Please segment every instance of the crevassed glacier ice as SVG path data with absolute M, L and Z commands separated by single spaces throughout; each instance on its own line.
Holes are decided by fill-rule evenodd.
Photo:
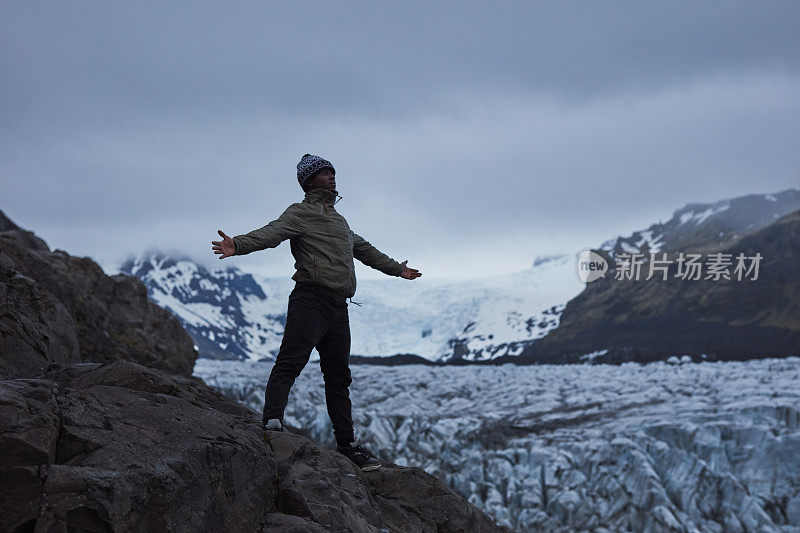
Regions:
M 374 447 L 383 458 L 400 464 L 419 466 L 439 477 L 501 523 L 520 531 L 628 530 L 637 531 L 800 531 L 800 358 L 723 362 L 540 366 L 353 366 L 352 398 L 354 419 L 360 440 Z M 297 381 L 290 398 L 285 421 L 310 431 L 317 440 L 332 447 L 332 433 L 325 406 L 323 382 L 318 365 L 310 363 Z M 225 362 L 200 359 L 194 373 L 260 410 L 271 363 Z

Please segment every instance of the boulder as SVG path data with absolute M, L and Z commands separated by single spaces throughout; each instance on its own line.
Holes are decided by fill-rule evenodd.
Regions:
M 0 307 L 4 311 L 0 315 L 0 380 L 15 377 L 32 377 L 41 375 L 50 362 L 80 362 L 79 350 L 74 321 L 65 306 L 33 280 L 16 272 L 14 268 L 14 262 L 0 249 Z
M 52 371 L 44 378 L 0 381 L 0 441 L 4 450 L 0 476 L 0 530 L 147 530 L 256 530 L 266 514 L 274 510 L 276 463 L 246 408 L 207 389 L 199 379 L 180 378 L 124 360 L 105 364 L 82 363 Z
M 42 288 L 63 304 L 73 319 L 75 331 L 79 340 L 81 358 L 85 361 L 110 361 L 121 359 L 133 361 L 151 367 L 190 375 L 198 355 L 191 338 L 176 316 L 149 300 L 145 286 L 136 277 L 119 274 L 110 277 L 89 257 L 74 257 L 61 250 L 50 251 L 46 243 L 31 232 L 21 229 L 0 212 L 0 249 L 13 260 L 16 270 L 40 284 Z
M 52 364 L 41 377 L 0 381 L 0 501 L 0 531 L 56 530 L 127 531 L 365 531 L 506 531 L 438 480 L 420 470 L 388 464 L 379 471 L 364 473 L 341 454 L 320 446 L 302 435 L 264 431 L 259 413 L 208 388 L 201 379 L 150 368 L 125 360 L 115 362 Z
M 417 467 L 404 467 L 385 462 L 380 470 L 367 473 L 366 478 L 371 494 L 377 503 L 386 523 L 392 530 L 401 531 L 436 532 L 442 531 L 463 532 L 490 532 L 501 530 L 485 513 L 457 494 L 438 479 Z

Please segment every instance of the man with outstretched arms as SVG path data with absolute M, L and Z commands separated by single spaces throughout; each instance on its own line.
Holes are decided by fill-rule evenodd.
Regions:
M 357 442 L 354 432 L 349 394 L 351 379 L 349 360 L 351 342 L 347 301 L 356 293 L 355 259 L 386 274 L 412 280 L 421 276 L 421 272 L 395 260 L 381 252 L 352 230 L 343 216 L 333 207 L 340 198 L 336 189 L 335 169 L 328 160 L 306 153 L 297 165 L 297 179 L 305 194 L 303 201 L 291 205 L 275 220 L 246 234 L 230 237 L 220 230 L 221 241 L 212 241 L 214 253 L 223 258 L 275 247 L 288 238 L 296 269 L 292 277 L 296 284 L 289 297 L 285 329 L 280 349 L 266 386 L 263 422 L 267 430 L 282 431 L 284 413 L 292 385 L 308 361 L 313 348 L 317 349 L 324 378 L 327 408 L 332 423 L 338 450 L 363 469 L 379 467 L 372 453 Z

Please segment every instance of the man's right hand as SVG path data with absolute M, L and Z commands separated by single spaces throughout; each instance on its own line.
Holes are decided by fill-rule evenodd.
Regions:
M 218 230 L 219 235 L 223 237 L 223 241 L 212 241 L 212 248 L 215 254 L 220 254 L 219 260 L 235 255 L 236 249 L 235 244 L 232 238 L 224 234 L 222 229 Z

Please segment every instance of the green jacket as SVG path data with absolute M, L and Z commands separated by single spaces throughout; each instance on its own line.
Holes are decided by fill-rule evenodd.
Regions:
M 275 220 L 260 228 L 245 234 L 233 237 L 236 247 L 235 255 L 244 255 L 259 250 L 276 247 L 286 239 L 290 240 L 291 252 L 295 259 L 295 272 L 291 279 L 296 281 L 321 284 L 330 296 L 350 298 L 356 293 L 356 282 L 354 258 L 371 267 L 388 275 L 399 276 L 403 269 L 403 265 L 380 251 L 351 230 L 344 217 L 335 210 L 337 192 L 318 188 L 307 191 L 302 202 L 292 204 Z

